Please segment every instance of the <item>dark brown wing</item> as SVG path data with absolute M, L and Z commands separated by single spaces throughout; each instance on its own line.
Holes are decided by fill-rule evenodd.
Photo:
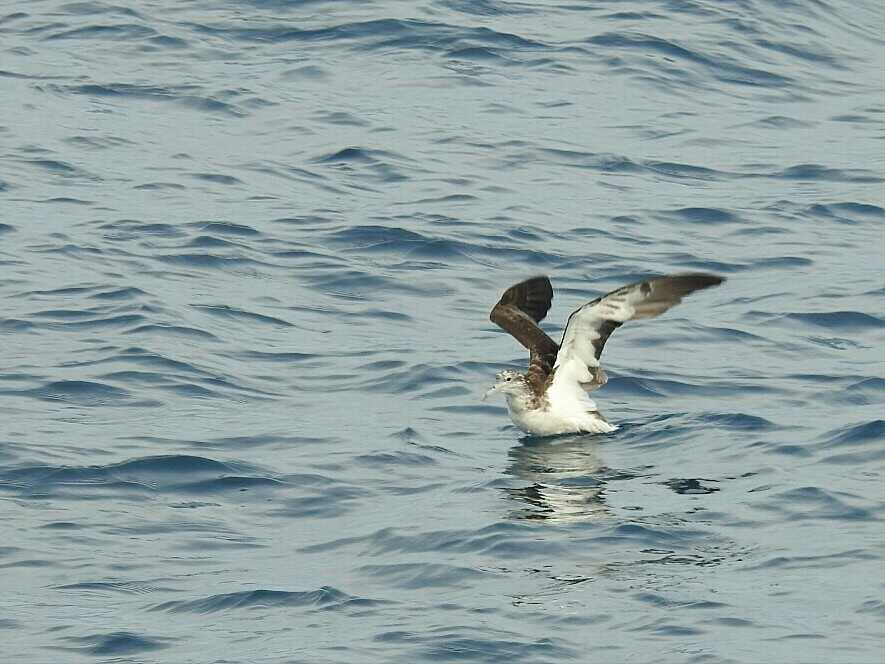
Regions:
M 491 311 L 490 320 L 512 335 L 522 345 L 530 351 L 530 359 L 527 377 L 529 383 L 538 395 L 543 389 L 544 383 L 551 370 L 560 346 L 548 336 L 537 324 L 545 317 L 551 306 L 553 295 L 553 290 L 548 277 L 541 276 L 528 279 L 509 288 Z

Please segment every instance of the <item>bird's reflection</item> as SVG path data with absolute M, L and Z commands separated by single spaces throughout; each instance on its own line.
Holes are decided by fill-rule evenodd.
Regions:
M 626 477 L 623 473 L 615 473 L 601 464 L 598 454 L 597 444 L 592 436 L 578 435 L 553 439 L 524 438 L 508 452 L 511 462 L 506 472 L 529 485 L 504 489 L 510 496 L 525 502 L 528 506 L 515 512 L 515 518 L 568 522 L 593 519 L 604 515 L 609 511 L 604 501 L 605 486 L 609 480 Z

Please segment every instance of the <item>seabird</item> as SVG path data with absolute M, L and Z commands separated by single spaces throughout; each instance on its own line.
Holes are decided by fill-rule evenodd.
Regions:
M 600 414 L 595 403 L 587 394 L 607 383 L 607 377 L 599 362 L 604 346 L 612 332 L 628 320 L 656 317 L 680 302 L 683 297 L 695 291 L 721 284 L 725 278 L 713 274 L 694 273 L 663 276 L 621 287 L 580 307 L 569 316 L 560 345 L 552 340 L 538 325 L 552 306 L 553 291 L 550 281 L 546 276 L 533 277 L 508 288 L 490 313 L 490 320 L 510 334 L 530 352 L 528 370 L 523 374 L 508 369 L 496 375 L 497 382 L 484 396 L 500 393 L 505 395 L 510 416 L 516 426 L 533 436 L 547 436 L 570 433 L 607 433 L 618 429 Z

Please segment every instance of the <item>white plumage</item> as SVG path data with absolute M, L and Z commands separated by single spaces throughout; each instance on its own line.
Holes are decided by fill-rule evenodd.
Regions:
M 491 320 L 509 332 L 530 351 L 529 370 L 524 374 L 508 371 L 499 374 L 497 383 L 486 395 L 501 391 L 505 396 L 511 419 L 521 429 L 533 435 L 546 436 L 570 433 L 607 433 L 617 429 L 600 414 L 595 403 L 587 394 L 607 383 L 607 379 L 599 360 L 606 341 L 614 330 L 628 320 L 655 317 L 669 309 L 691 292 L 723 283 L 723 277 L 707 274 L 680 274 L 656 278 L 623 287 L 584 305 L 572 313 L 564 331 L 561 344 L 557 345 L 536 324 L 545 317 L 552 301 L 552 288 L 547 277 L 536 277 L 517 284 L 506 291 L 491 313 Z

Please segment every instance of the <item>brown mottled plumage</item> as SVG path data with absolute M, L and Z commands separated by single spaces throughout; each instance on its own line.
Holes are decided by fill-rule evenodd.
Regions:
M 546 381 L 552 370 L 559 347 L 537 324 L 544 319 L 552 304 L 553 294 L 552 286 L 546 275 L 528 279 L 507 289 L 490 314 L 490 320 L 508 332 L 521 344 L 530 351 L 530 357 L 526 380 L 536 395 L 542 395 Z

